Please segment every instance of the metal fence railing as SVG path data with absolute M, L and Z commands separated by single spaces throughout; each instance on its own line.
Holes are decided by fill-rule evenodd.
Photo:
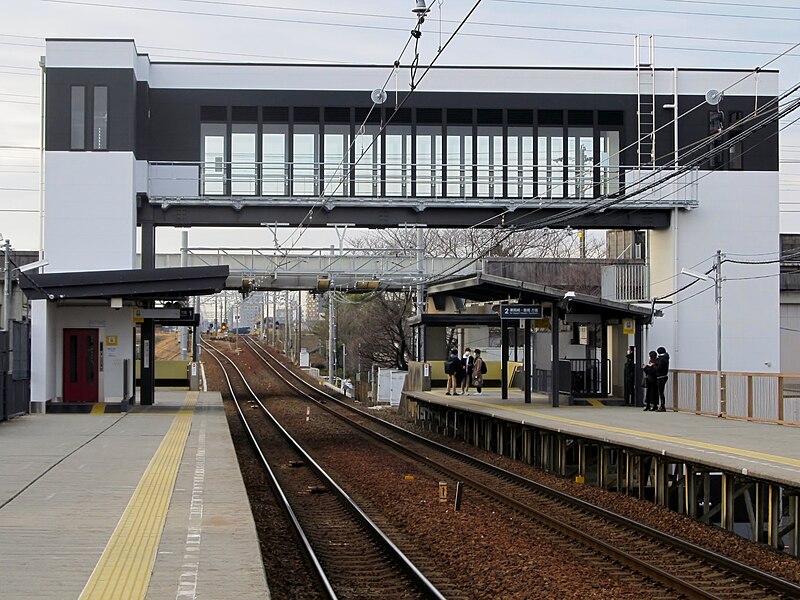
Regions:
M 724 372 L 720 380 L 716 371 L 672 370 L 666 390 L 667 402 L 675 410 L 711 415 L 723 415 L 727 417 L 773 423 L 800 424 L 800 374 L 756 373 Z M 718 396 L 718 383 L 723 393 Z

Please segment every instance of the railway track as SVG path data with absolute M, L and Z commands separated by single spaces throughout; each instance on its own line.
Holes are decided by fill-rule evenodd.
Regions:
M 366 413 L 307 382 L 258 344 L 248 339 L 248 346 L 274 374 L 306 399 L 315 401 L 325 410 L 346 421 L 361 432 L 443 476 L 464 483 L 468 487 L 540 523 L 552 531 L 575 540 L 598 556 L 606 557 L 660 586 L 663 592 L 653 592 L 653 597 L 724 598 L 800 598 L 800 586 L 603 509 L 407 431 Z
M 259 458 L 267 471 L 274 491 L 293 525 L 297 537 L 315 575 L 320 598 L 428 598 L 444 600 L 444 596 L 350 498 L 341 488 L 302 448 L 273 417 L 252 389 L 232 359 L 210 345 L 204 344 L 208 354 L 221 368 L 240 417 Z M 253 412 L 247 408 L 259 408 L 256 414 L 262 417 L 262 422 L 255 424 Z M 243 406 L 245 393 L 251 397 L 250 404 Z M 297 573 L 284 573 L 285 577 L 297 577 Z M 270 430 L 265 436 L 264 423 L 269 425 Z

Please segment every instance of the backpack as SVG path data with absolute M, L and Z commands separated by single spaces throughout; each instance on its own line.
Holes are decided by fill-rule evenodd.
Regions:
M 485 361 L 481 360 L 481 374 L 486 374 L 488 370 L 486 365 Z
M 445 373 L 449 375 L 457 373 L 457 367 L 456 363 L 461 362 L 458 358 L 451 355 L 445 362 Z

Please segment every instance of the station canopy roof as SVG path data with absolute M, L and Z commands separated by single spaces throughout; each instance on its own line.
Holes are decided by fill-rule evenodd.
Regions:
M 428 295 L 447 295 L 473 301 L 484 302 L 514 302 L 522 304 L 530 304 L 560 302 L 564 300 L 569 292 L 571 313 L 580 313 L 596 314 L 611 318 L 651 318 L 651 309 L 632 304 L 608 300 L 597 297 L 534 283 L 481 273 L 473 275 L 459 278 L 429 286 L 427 290 Z M 460 318 L 471 316 L 462 313 L 456 316 Z M 435 313 L 423 316 L 434 316 Z
M 229 270 L 227 265 L 217 266 L 180 267 L 165 268 L 31 274 L 22 273 L 20 277 L 20 286 L 30 300 L 94 300 L 116 298 L 127 300 L 172 300 L 186 297 L 212 294 L 224 289 Z

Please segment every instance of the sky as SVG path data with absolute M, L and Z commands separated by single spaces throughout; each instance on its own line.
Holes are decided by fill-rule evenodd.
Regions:
M 399 54 L 415 21 L 412 0 L 292 0 L 288 9 L 271 0 L 0 0 L 0 183 L 0 232 L 19 250 L 39 248 L 40 72 L 38 65 L 46 37 L 135 39 L 139 51 L 149 53 L 152 60 L 180 60 L 257 62 L 303 62 L 391 64 Z M 655 36 L 655 66 L 752 69 L 768 63 L 800 42 L 800 3 L 795 0 L 766 0 L 763 6 L 752 0 L 483 0 L 437 62 L 444 65 L 634 66 L 634 35 Z M 800 121 L 781 132 L 781 231 L 800 232 Z M 427 0 L 433 7 L 423 29 L 420 64 L 427 64 L 474 5 L 476 0 Z M 194 230 L 190 234 L 190 245 L 272 246 L 272 234 L 266 231 Z M 781 91 L 800 81 L 800 46 L 768 66 L 781 71 Z M 158 248 L 169 251 L 179 249 L 179 231 L 159 231 Z M 325 233 L 334 239 L 300 240 L 298 246 L 319 246 L 337 242 L 334 232 Z M 785 124 L 800 116 L 800 111 L 786 118 Z

